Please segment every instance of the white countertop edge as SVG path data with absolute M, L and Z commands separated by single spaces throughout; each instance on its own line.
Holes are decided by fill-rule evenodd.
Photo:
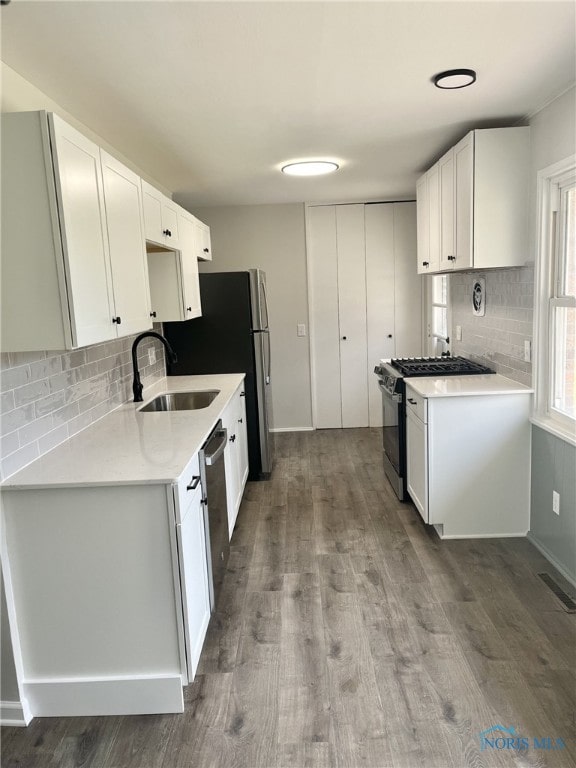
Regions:
M 0 485 L 0 492 L 21 490 L 142 485 L 164 485 L 178 482 L 191 460 L 206 440 L 245 377 L 244 373 L 232 374 L 211 374 L 184 376 L 164 377 L 145 387 L 143 401 L 137 403 L 130 401 L 123 403 L 98 420 L 4 480 Z M 92 476 L 83 469 L 79 477 L 66 477 L 66 469 L 61 469 L 60 458 L 63 462 L 74 460 L 77 451 L 80 455 L 87 449 L 98 460 L 98 451 L 108 451 L 107 446 L 93 447 L 101 433 L 116 426 L 126 426 L 126 419 L 130 425 L 142 425 L 142 430 L 137 426 L 138 438 L 147 428 L 150 436 L 154 424 L 173 425 L 175 432 L 190 434 L 190 441 L 172 461 L 172 470 L 147 476 L 144 469 L 132 463 L 123 478 L 116 468 L 112 476 L 106 476 L 104 467 L 101 476 Z M 189 411 L 141 413 L 138 411 L 155 397 L 166 392 L 196 391 L 219 388 L 220 393 L 208 408 Z M 122 433 L 114 432 L 115 453 L 122 462 L 122 451 L 117 449 L 122 442 Z M 126 450 L 129 455 L 135 433 L 133 427 L 132 432 L 124 441 Z
M 527 386 L 499 374 L 481 374 L 477 375 L 434 377 L 424 377 L 404 378 L 406 385 L 425 398 L 448 397 L 465 397 L 491 395 L 515 395 L 519 394 L 530 395 L 535 391 Z

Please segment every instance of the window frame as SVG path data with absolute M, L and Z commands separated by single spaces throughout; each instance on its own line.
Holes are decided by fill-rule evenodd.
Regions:
M 427 306 L 426 311 L 423 315 L 426 319 L 425 337 L 426 339 L 426 355 L 434 356 L 450 350 L 451 320 L 450 279 L 449 274 L 442 273 L 427 275 L 426 302 Z M 434 332 L 434 307 L 446 308 L 446 325 L 447 333 L 446 337 Z M 442 304 L 434 301 L 434 280 L 439 278 L 446 280 L 446 303 Z M 437 344 L 443 344 L 442 348 L 437 348 Z
M 560 199 L 563 190 L 576 180 L 576 155 L 572 155 L 539 171 L 537 177 L 537 215 L 536 266 L 534 335 L 535 342 L 533 359 L 535 395 L 532 423 L 576 446 L 576 419 L 554 408 L 552 403 L 557 357 L 553 352 L 555 312 L 556 308 L 576 306 L 574 298 L 561 295 L 559 288 L 564 264 L 560 257 L 566 252 L 559 242 Z

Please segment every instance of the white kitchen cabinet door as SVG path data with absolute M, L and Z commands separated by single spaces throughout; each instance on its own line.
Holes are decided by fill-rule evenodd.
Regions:
M 207 556 L 204 519 L 204 508 L 201 500 L 202 494 L 199 486 L 182 522 L 177 528 L 183 611 L 184 615 L 186 652 L 189 683 L 194 680 L 210 616 L 210 604 L 207 565 Z
M 314 206 L 307 209 L 307 242 L 308 276 L 310 311 L 311 353 L 315 423 L 316 428 L 342 427 L 340 365 L 339 312 L 338 305 L 338 276 L 336 226 L 336 206 Z
M 248 455 L 245 404 L 244 385 L 241 385 L 228 405 L 222 416 L 222 424 L 228 434 L 228 440 L 224 455 L 225 463 L 228 516 L 229 538 L 231 539 L 239 510 L 248 474 Z
M 440 168 L 438 163 L 427 173 L 428 189 L 429 251 L 429 263 L 425 270 L 428 272 L 433 272 L 438 270 L 440 262 L 441 242 L 440 175 Z
M 460 269 L 471 268 L 474 264 L 473 241 L 474 217 L 474 133 L 469 133 L 453 149 L 454 163 L 455 209 L 455 258 L 452 262 L 454 269 Z
M 413 501 L 424 521 L 428 524 L 428 460 L 427 437 L 427 426 L 416 414 L 413 410 L 407 408 L 406 434 L 407 438 L 407 487 Z
M 196 254 L 198 235 L 196 224 L 193 216 L 180 214 L 178 218 L 180 245 L 180 256 L 182 280 L 184 319 L 188 320 L 201 316 L 201 302 L 199 282 L 198 262 Z
M 116 332 L 113 321 L 114 313 L 100 154 L 100 148 L 54 114 L 48 115 L 52 138 L 52 154 L 61 221 L 61 232 L 73 346 L 84 346 L 115 338 Z
M 210 228 L 208 225 L 195 218 L 195 220 L 198 232 L 198 240 L 197 259 L 203 261 L 212 261 L 211 239 Z
M 178 221 L 178 206 L 158 190 L 143 180 L 141 182 L 144 212 L 144 219 L 146 240 L 171 248 L 178 248 L 179 244 Z
M 454 196 L 455 177 L 454 166 L 454 152 L 452 148 L 439 162 L 440 218 L 440 251 L 439 268 L 444 271 L 453 269 L 455 262 L 455 222 L 454 211 L 455 207 Z
M 143 213 L 140 178 L 113 157 L 101 150 L 101 158 L 106 210 L 106 221 L 112 278 L 117 335 L 122 336 L 137 333 L 152 328 L 150 315 L 150 295 L 144 232 Z
M 365 246 L 364 204 L 336 206 L 336 222 L 338 281 L 338 299 L 340 342 L 340 362 L 342 427 L 367 427 L 369 423 L 368 410 L 367 353 Z

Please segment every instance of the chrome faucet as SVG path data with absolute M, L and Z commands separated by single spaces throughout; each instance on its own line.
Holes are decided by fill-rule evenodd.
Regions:
M 142 394 L 143 388 L 140 378 L 137 360 L 137 346 L 145 337 L 152 337 L 158 339 L 164 346 L 170 362 L 177 363 L 177 356 L 166 339 L 158 333 L 153 331 L 149 331 L 141 334 L 134 340 L 132 347 L 133 381 L 132 387 L 134 395 L 134 402 L 143 402 Z

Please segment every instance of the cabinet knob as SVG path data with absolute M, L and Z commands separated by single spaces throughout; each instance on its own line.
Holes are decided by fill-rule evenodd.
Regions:
M 446 258 L 450 261 L 455 261 L 456 259 L 456 257 L 452 255 L 450 255 Z
M 192 311 L 192 307 L 188 307 L 186 308 L 187 312 L 191 312 Z
M 203 251 L 205 253 L 209 253 L 209 249 L 208 248 L 204 248 Z
M 166 229 L 162 231 L 163 234 L 168 237 L 171 237 L 172 235 L 171 231 L 168 229 Z
M 389 337 L 389 339 L 393 337 L 392 334 L 388 334 L 387 337 L 388 339 Z
M 244 391 L 240 393 L 240 397 L 245 397 L 245 393 Z
M 236 438 L 236 437 L 235 433 L 234 435 L 230 436 L 229 441 L 231 442 L 235 442 Z
M 150 317 L 156 318 L 157 316 L 157 312 L 155 311 L 151 311 L 150 313 Z
M 417 401 L 411 398 L 408 398 L 408 402 L 414 405 L 418 404 L 417 403 Z
M 121 323 L 121 317 L 119 316 L 112 318 L 112 322 L 117 324 L 120 325 Z
M 346 336 L 342 336 L 342 340 L 347 340 L 347 337 Z
M 422 266 L 427 267 L 429 266 L 429 262 L 427 261 L 423 261 L 422 264 Z
M 243 418 L 239 418 L 241 419 L 238 419 L 238 423 L 243 423 Z

